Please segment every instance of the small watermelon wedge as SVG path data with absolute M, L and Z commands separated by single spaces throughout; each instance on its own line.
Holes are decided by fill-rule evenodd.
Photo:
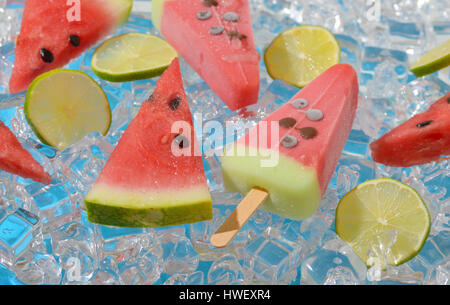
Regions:
M 8 127 L 2 122 L 0 122 L 0 170 L 2 170 L 25 178 L 29 178 L 37 182 L 45 184 L 49 184 L 52 179 L 50 175 L 44 171 L 43 167 L 36 161 L 28 151 L 23 148 L 16 137 Z
M 191 223 L 212 219 L 212 203 L 200 155 L 195 153 L 198 146 L 194 131 L 189 105 L 184 91 L 178 59 L 174 60 L 158 81 L 156 89 L 148 100 L 143 103 L 138 114 L 126 130 L 97 180 L 85 199 L 88 220 L 94 223 L 122 227 L 157 227 Z M 174 123 L 182 123 L 186 127 L 180 135 L 173 131 Z M 173 147 L 182 148 L 188 152 L 182 156 L 174 153 Z
M 82 0 L 78 1 L 56 0 L 26 0 L 22 20 L 21 29 L 16 42 L 14 66 L 9 84 L 9 89 L 12 94 L 26 90 L 29 84 L 39 75 L 49 71 L 63 66 L 73 59 L 79 56 L 85 51 L 111 32 L 121 23 L 127 20 L 132 7 L 132 0 Z
M 423 164 L 433 161 L 440 161 L 444 155 L 450 155 L 450 93 L 447 94 L 431 105 L 427 111 L 416 115 L 410 119 L 384 135 L 376 141 L 370 144 L 372 152 L 372 157 L 375 162 L 395 167 L 406 167 Z
M 236 110 L 257 102 L 259 87 L 259 61 L 260 57 L 255 46 L 249 3 L 248 0 L 152 0 L 152 13 L 153 23 L 160 31 L 162 35 L 177 51 L 184 60 L 194 69 L 225 104 L 232 110 Z

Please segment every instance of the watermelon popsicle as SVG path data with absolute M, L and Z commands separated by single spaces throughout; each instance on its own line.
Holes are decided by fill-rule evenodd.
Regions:
M 184 60 L 194 69 L 225 104 L 233 111 L 257 102 L 259 87 L 259 55 L 255 46 L 249 4 L 247 0 L 152 0 L 152 14 L 153 24 L 158 28 L 162 35 L 177 51 Z
M 264 201 L 262 208 L 276 214 L 292 219 L 300 220 L 311 216 L 317 208 L 326 189 L 340 157 L 353 123 L 357 106 L 359 90 L 356 71 L 349 65 L 339 64 L 327 70 L 293 97 L 289 102 L 263 120 L 244 136 L 236 141 L 221 159 L 225 187 L 228 191 L 248 194 L 229 218 L 211 239 L 212 244 L 217 247 L 224 247 L 258 207 Z M 264 160 L 268 155 L 268 150 L 278 155 L 278 163 L 262 166 Z M 267 127 L 274 122 L 278 125 L 278 132 L 267 131 Z M 266 147 L 253 139 L 260 139 L 267 136 Z M 252 200 L 252 196 L 256 196 L 257 200 Z

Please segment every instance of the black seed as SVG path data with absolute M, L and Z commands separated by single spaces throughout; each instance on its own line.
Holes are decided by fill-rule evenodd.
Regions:
M 317 134 L 318 132 L 315 128 L 311 127 L 303 127 L 305 128 L 300 128 L 299 131 L 302 137 L 306 139 L 310 139 L 314 138 Z
M 40 51 L 41 58 L 42 58 L 44 62 L 49 63 L 53 62 L 54 58 L 52 53 L 48 50 L 44 48 L 43 47 Z
M 447 103 L 450 104 L 450 97 L 447 98 Z
M 188 148 L 189 146 L 189 142 L 187 138 L 182 135 L 177 135 L 174 140 L 176 145 L 178 145 L 180 149 Z
M 77 47 L 81 44 L 81 40 L 79 36 L 75 35 L 71 35 L 69 38 L 70 42 L 73 46 Z
M 218 5 L 218 1 L 216 0 L 204 0 L 203 3 L 205 6 L 209 7 L 213 6 L 217 6 Z
M 284 128 L 290 128 L 296 125 L 297 123 L 297 121 L 293 118 L 289 117 L 285 117 L 287 118 L 284 118 L 279 121 L 279 125 Z
M 178 108 L 181 103 L 181 99 L 178 97 L 176 97 L 172 99 L 169 103 L 169 105 L 170 109 L 174 111 L 178 109 Z
M 232 32 L 228 32 L 227 35 L 232 39 L 243 39 L 247 38 L 247 36 L 238 32 L 239 31 L 230 31 Z
M 419 128 L 421 128 L 429 125 L 434 121 L 430 120 L 427 120 L 429 121 L 425 121 L 417 124 L 416 126 Z

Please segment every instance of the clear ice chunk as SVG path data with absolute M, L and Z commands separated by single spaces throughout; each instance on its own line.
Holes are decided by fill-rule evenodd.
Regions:
M 9 266 L 13 265 L 21 254 L 40 238 L 42 240 L 41 226 L 41 222 L 39 217 L 31 212 L 19 207 L 14 213 L 4 209 L 3 206 L 0 206 L 0 263 Z

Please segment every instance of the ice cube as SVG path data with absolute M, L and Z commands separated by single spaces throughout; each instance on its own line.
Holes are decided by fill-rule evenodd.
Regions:
M 62 282 L 64 284 L 80 284 L 87 283 L 92 277 L 97 267 L 97 251 L 95 243 L 93 231 L 88 227 L 84 226 L 80 223 L 76 222 L 69 222 L 51 233 L 51 240 L 53 252 L 58 258 L 62 268 L 65 272 Z
M 322 284 L 335 285 L 353 285 L 362 284 L 365 282 L 358 277 L 358 266 L 354 266 L 348 257 L 338 251 L 320 249 L 312 254 L 303 261 L 301 267 L 301 284 L 314 285 Z
M 204 273 L 201 271 L 195 271 L 197 272 L 189 273 L 177 273 L 168 278 L 164 283 L 164 285 L 203 285 L 204 283 Z
M 238 285 L 244 283 L 244 275 L 242 269 L 242 267 L 235 256 L 230 254 L 225 254 L 225 255 L 214 261 L 210 268 L 208 272 L 208 285 Z
M 158 236 L 163 252 L 163 267 L 164 273 L 170 274 L 181 273 L 190 273 L 195 271 L 199 264 L 199 254 L 195 250 L 186 235 L 184 228 L 174 228 L 165 230 L 158 231 Z
M 19 261 L 15 264 L 14 269 L 16 275 L 19 280 L 26 284 L 33 285 L 41 285 L 45 284 L 50 285 L 55 285 L 60 284 L 62 272 L 61 268 L 54 256 L 40 251 L 30 251 L 27 256 L 21 257 Z
M 57 181 L 55 181 L 51 184 L 44 186 L 40 183 L 35 182 L 27 185 L 25 189 L 29 195 L 33 202 L 32 211 L 38 215 L 42 222 L 44 233 L 50 232 L 53 229 L 60 226 L 69 221 L 75 220 L 80 218 L 80 212 L 79 205 L 81 200 L 79 194 L 73 190 L 70 184 Z
M 31 212 L 21 208 L 19 208 L 13 212 L 4 209 L 0 205 L 0 263 L 9 266 L 14 265 L 20 255 L 21 255 L 35 243 L 37 243 L 42 239 L 41 222 L 39 217 Z
M 269 227 L 264 233 L 250 242 L 244 250 L 243 265 L 244 275 L 247 283 L 256 284 L 289 284 L 297 277 L 297 269 L 300 264 L 304 249 L 304 244 L 291 241 L 283 237 L 279 229 L 273 229 Z

